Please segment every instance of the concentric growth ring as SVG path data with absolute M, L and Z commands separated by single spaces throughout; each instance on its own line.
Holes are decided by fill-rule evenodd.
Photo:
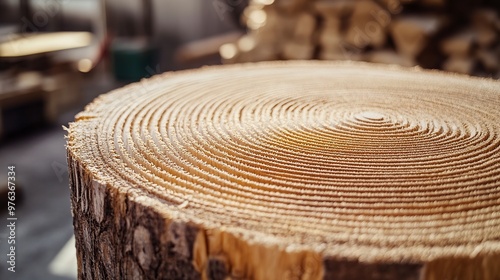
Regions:
M 162 75 L 101 96 L 78 115 L 69 132 L 69 156 L 81 163 L 94 180 L 112 189 L 132 190 L 140 196 L 158 199 L 157 207 L 172 217 L 178 217 L 201 228 L 229 234 L 241 242 L 298 251 L 311 251 L 321 256 L 362 262 L 423 263 L 449 258 L 500 256 L 500 83 L 491 80 L 388 66 L 375 66 L 363 63 L 302 62 L 277 62 L 217 67 Z M 234 267 L 234 261 L 230 255 L 228 263 Z

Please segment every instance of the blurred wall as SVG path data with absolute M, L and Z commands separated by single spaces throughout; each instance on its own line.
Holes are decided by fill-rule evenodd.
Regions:
M 107 29 L 113 37 L 134 37 L 146 34 L 144 14 L 143 3 L 149 0 L 29 0 L 31 8 L 31 15 L 27 16 L 22 15 L 19 10 L 19 2 L 25 0 L 0 0 L 0 24 L 3 22 L 17 25 L 22 32 L 71 31 L 93 31 L 99 39 L 103 39 Z M 150 0 L 152 7 L 150 14 L 152 29 L 152 41 L 160 51 L 160 60 L 157 66 L 151 67 L 161 71 L 177 69 L 173 57 L 175 50 L 184 43 L 237 29 L 238 25 L 233 12 L 242 9 L 246 0 Z M 105 6 L 106 12 L 106 20 L 102 12 Z
M 153 11 L 152 11 L 154 31 L 155 36 L 159 36 L 167 34 L 178 38 L 181 42 L 185 42 L 202 38 L 234 29 L 235 25 L 231 20 L 230 16 L 221 17 L 214 3 L 225 3 L 226 0 L 217 0 L 213 1 L 201 0 L 152 0 Z M 116 35 L 135 34 L 140 34 L 144 32 L 144 27 L 143 10 L 141 4 L 143 0 L 106 0 L 109 16 L 108 22 L 112 30 L 118 31 Z
M 8 24 L 12 24 L 18 20 L 19 18 L 19 8 L 18 10 L 19 2 L 21 0 L 0 0 L 0 24 L 3 25 Z
M 103 32 L 101 8 L 104 2 L 106 3 L 109 27 L 113 34 L 120 36 L 135 36 L 144 34 L 144 13 L 142 5 L 143 0 L 30 0 L 32 15 L 25 17 L 20 14 L 19 7 L 20 0 L 0 0 L 0 24 L 10 23 L 18 25 L 26 31 L 36 32 L 41 31 L 72 30 L 91 30 L 97 33 Z M 167 35 L 179 39 L 182 43 L 235 29 L 235 24 L 229 12 L 235 9 L 228 4 L 235 0 L 151 0 L 153 8 L 152 14 L 153 34 L 157 38 Z

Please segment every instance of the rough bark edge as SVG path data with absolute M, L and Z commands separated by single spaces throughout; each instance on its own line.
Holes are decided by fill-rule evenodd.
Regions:
M 194 260 L 195 266 L 202 274 L 202 280 L 252 279 L 256 280 L 285 279 L 318 280 L 323 279 L 323 272 L 322 257 L 319 253 L 306 249 L 284 248 L 272 243 L 260 242 L 249 242 L 243 237 L 239 236 L 217 229 L 206 229 L 198 232 L 194 248 Z
M 332 258 L 326 258 L 324 262 L 324 279 L 347 280 L 369 279 L 374 280 L 468 280 L 500 280 L 500 255 L 490 255 L 488 256 L 476 256 L 468 258 L 460 257 L 453 257 L 437 259 L 429 262 L 421 263 L 366 263 L 348 260 L 340 260 Z
M 485 256 L 476 256 L 469 258 L 460 257 L 456 258 L 448 258 L 438 259 L 430 262 L 425 265 L 421 279 L 430 280 L 452 279 L 455 280 L 500 280 L 500 255 L 487 255 Z
M 422 264 L 402 263 L 378 263 L 380 264 L 365 263 L 347 260 L 339 260 L 328 258 L 324 262 L 325 272 L 324 279 L 347 280 L 369 279 L 376 280 L 417 280 L 422 279 Z
M 68 150 L 68 163 L 70 182 L 72 212 L 77 254 L 78 274 L 78 279 L 201 279 L 193 264 L 193 248 L 198 229 L 191 224 L 168 220 L 149 206 L 145 205 L 136 199 L 137 195 L 115 188 L 109 188 L 95 181 L 89 173 L 76 161 Z
M 194 225 L 175 220 L 170 220 L 159 213 L 152 207 L 141 202 L 137 193 L 116 188 L 111 188 L 98 183 L 73 157 L 68 149 L 68 163 L 70 182 L 72 211 L 77 253 L 78 279 L 276 279 L 326 279 L 347 280 L 362 279 L 385 280 L 429 280 L 448 279 L 467 280 L 471 279 L 500 280 L 500 255 L 439 259 L 425 263 L 369 263 L 325 257 L 313 252 L 287 252 L 274 246 L 265 246 L 261 244 L 249 244 L 237 236 L 217 230 L 200 229 Z M 258 264 L 270 264 L 266 267 L 259 267 Z

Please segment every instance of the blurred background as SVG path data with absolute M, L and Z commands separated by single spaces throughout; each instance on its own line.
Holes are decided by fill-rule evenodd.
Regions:
M 7 271 L 8 233 L 6 227 L 0 224 L 0 279 L 76 279 L 76 268 L 65 149 L 64 128 L 73 117 L 98 95 L 132 82 L 168 71 L 195 68 L 207 65 L 289 59 L 353 60 L 435 69 L 496 79 L 500 78 L 500 1 L 496 0 L 186 0 L 0 0 L 0 221 L 7 221 L 7 166 L 16 165 L 16 274 Z

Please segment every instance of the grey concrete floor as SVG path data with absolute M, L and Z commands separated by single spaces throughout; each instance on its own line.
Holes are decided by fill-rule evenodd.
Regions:
M 49 272 L 49 264 L 73 235 L 72 218 L 70 210 L 68 177 L 64 135 L 66 134 L 62 127 L 72 120 L 75 114 L 82 109 L 84 105 L 101 93 L 106 92 L 119 85 L 101 78 L 94 78 L 87 81 L 84 88 L 84 97 L 80 105 L 62 116 L 57 123 L 25 135 L 20 135 L 0 143 L 0 180 L 6 180 L 7 174 L 7 167 L 12 164 L 16 166 L 16 183 L 22 190 L 22 200 L 16 202 L 16 215 L 18 219 L 16 225 L 16 273 L 7 271 L 7 255 L 9 246 L 6 242 L 7 233 L 7 205 L 0 205 L 0 279 L 34 280 L 39 279 L 68 280 L 72 278 L 57 276 Z
M 41 131 L 25 139 L 21 138 L 4 145 L 0 149 L 1 158 L 0 162 L 1 172 L 6 173 L 8 165 L 12 164 L 16 165 L 16 181 L 22 192 L 22 200 L 16 203 L 16 215 L 17 219 L 16 236 L 16 273 L 7 271 L 6 257 L 8 246 L 5 241 L 7 234 L 7 227 L 1 224 L 7 224 L 5 208 L 0 217 L 0 233 L 2 242 L 0 244 L 0 279 L 65 279 L 49 274 L 48 267 L 50 262 L 72 235 L 72 219 L 70 211 L 68 180 L 68 173 L 64 171 L 65 165 L 65 148 L 64 131 L 59 127 L 52 127 L 44 131 Z M 2 209 L 8 206 L 1 205 Z

